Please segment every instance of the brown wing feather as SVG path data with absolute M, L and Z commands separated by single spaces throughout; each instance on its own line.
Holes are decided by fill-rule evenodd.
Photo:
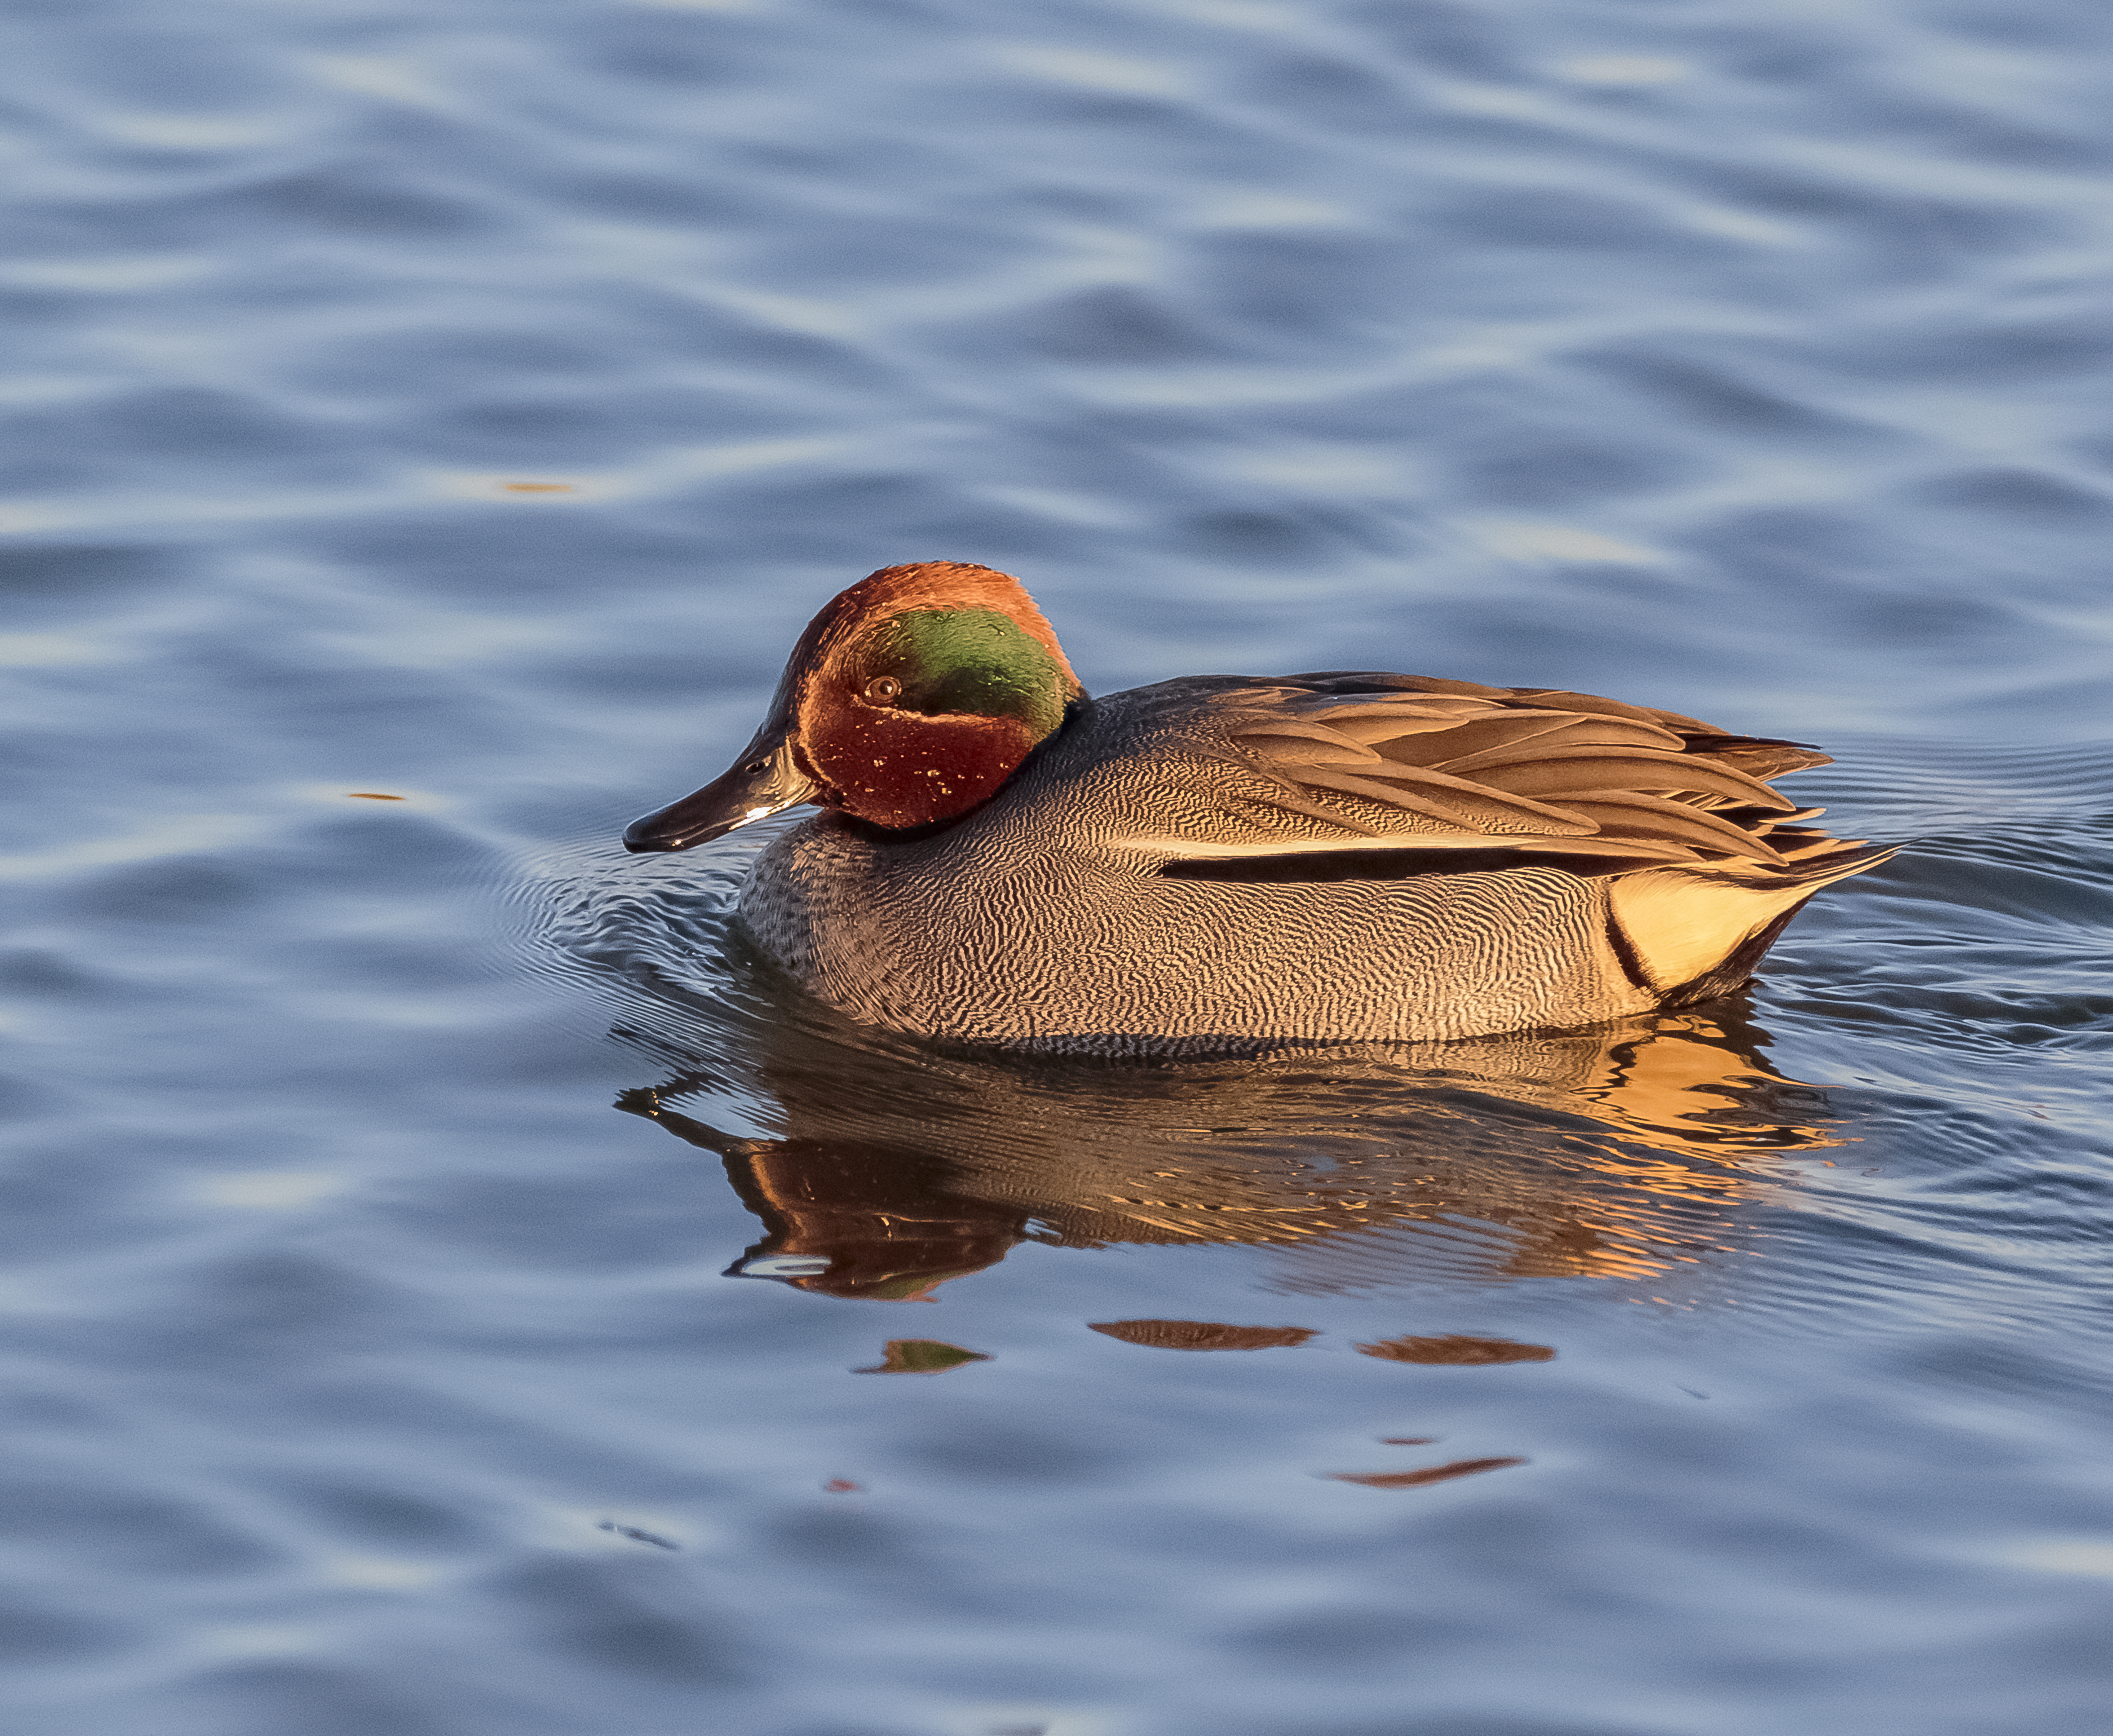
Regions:
M 1602 697 L 1564 690 L 1514 689 L 1503 690 L 1519 702 L 1584 714 L 1613 717 L 1654 724 L 1683 734 L 1690 731 L 1715 733 L 1714 727 L 1694 718 L 1658 709 L 1642 707 Z
M 1709 756 L 1757 778 L 1768 779 L 1796 771 L 1833 763 L 1832 757 L 1809 745 L 1769 738 L 1746 738 L 1707 731 L 1688 731 L 1684 738 L 1686 752 Z
M 1775 812 L 1793 811 L 1795 804 L 1745 774 L 1702 756 L 1641 752 L 1624 748 L 1564 747 L 1546 758 L 1531 757 L 1517 752 L 1470 755 L 1465 762 L 1448 762 L 1441 769 L 1518 795 L 1546 798 L 1601 787 L 1659 793 L 1678 791 L 1697 791 L 1730 796 Z
M 1302 764 L 1295 773 L 1308 786 L 1330 788 L 1440 820 L 1453 829 L 1513 836 L 1581 836 L 1596 829 L 1592 822 L 1570 816 L 1560 809 L 1491 788 L 1419 768 L 1387 767 L 1382 761 L 1376 766 L 1325 767 Z
M 1385 672 L 1339 671 L 1287 677 L 1229 695 L 1227 744 L 1243 766 L 1267 779 L 1267 793 L 1243 792 L 1240 809 L 1276 836 L 1239 847 L 1244 854 L 1300 853 L 1342 848 L 1458 851 L 1465 845 L 1577 861 L 1582 872 L 1612 872 L 1645 861 L 1703 864 L 1764 877 L 1805 877 L 1856 848 L 1809 826 L 1817 810 L 1800 809 L 1767 786 L 1767 779 L 1828 760 L 1805 744 L 1731 735 L 1694 718 L 1563 690 L 1510 689 Z

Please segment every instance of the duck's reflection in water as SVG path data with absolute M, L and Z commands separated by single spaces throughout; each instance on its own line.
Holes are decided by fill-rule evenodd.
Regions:
M 1741 997 L 1605 1029 L 1417 1046 L 1287 1050 L 1237 1059 L 1148 1063 L 1056 1060 L 924 1046 L 842 1023 L 812 1003 L 754 977 L 705 1020 L 623 1032 L 678 1068 L 662 1085 L 625 1092 L 617 1105 L 724 1159 L 734 1189 L 768 1231 L 728 1274 L 774 1278 L 817 1295 L 909 1301 L 999 1261 L 1021 1240 L 1083 1249 L 1121 1243 L 1265 1245 L 1280 1251 L 1270 1289 L 1307 1294 L 1381 1287 L 1426 1278 L 1650 1277 L 1730 1246 L 1739 1198 L 1770 1169 L 1769 1156 L 1830 1145 L 1823 1096 L 1772 1070 Z M 701 1100 L 723 1096 L 772 1104 L 783 1137 L 743 1138 L 714 1128 Z

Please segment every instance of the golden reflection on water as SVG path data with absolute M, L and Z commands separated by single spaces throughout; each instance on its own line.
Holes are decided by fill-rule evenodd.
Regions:
M 971 1363 L 993 1360 L 988 1356 L 942 1341 L 918 1339 L 892 1339 L 885 1344 L 881 1364 L 854 1371 L 865 1374 L 936 1374 Z
M 1454 1461 L 1446 1465 L 1401 1472 L 1325 1474 L 1332 1480 L 1378 1488 L 1419 1488 L 1461 1477 L 1524 1465 L 1529 1461 L 1517 1456 L 1496 1456 Z
M 1552 1360 L 1557 1353 L 1550 1346 L 1458 1335 L 1423 1337 L 1411 1335 L 1355 1346 L 1359 1353 L 1389 1360 L 1434 1365 L 1476 1366 Z
M 1732 1246 L 1737 1207 L 1779 1156 L 1832 1145 L 1822 1093 L 1777 1073 L 1759 1055 L 1767 1041 L 1736 1000 L 1598 1030 L 1415 1046 L 1286 1050 L 1243 1059 L 1183 1062 L 1062 1061 L 931 1047 L 878 1037 L 776 994 L 682 1033 L 626 1032 L 678 1068 L 662 1085 L 625 1092 L 617 1105 L 724 1158 L 732 1185 L 767 1232 L 729 1274 L 772 1278 L 818 1295 L 909 1301 L 998 1262 L 1023 1239 L 1082 1249 L 1115 1244 L 1250 1244 L 1282 1251 L 1270 1287 L 1282 1293 L 1336 1293 L 1441 1277 L 1650 1278 Z M 728 1092 L 775 1104 L 780 1137 L 738 1138 L 678 1105 Z M 1376 1342 L 1367 1353 L 1404 1360 L 1454 1360 L 1443 1340 Z M 1230 1349 L 1247 1329 L 1156 1322 L 1165 1348 L 1210 1327 Z M 1108 1323 L 1133 1342 L 1149 1342 L 1156 1323 Z M 1521 1346 L 1479 1360 L 1517 1360 L 1544 1353 Z
M 1246 1326 L 1172 1319 L 1153 1319 L 1088 1323 L 1092 1331 L 1143 1346 L 1190 1351 L 1242 1350 L 1295 1347 L 1317 1336 L 1314 1331 L 1305 1328 Z

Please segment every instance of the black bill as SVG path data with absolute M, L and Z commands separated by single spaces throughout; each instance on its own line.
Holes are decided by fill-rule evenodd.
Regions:
M 734 768 L 702 788 L 633 822 L 623 835 L 626 850 L 636 853 L 681 851 L 718 838 L 741 827 L 813 799 L 818 792 L 814 782 L 797 767 L 781 715 L 774 713 Z

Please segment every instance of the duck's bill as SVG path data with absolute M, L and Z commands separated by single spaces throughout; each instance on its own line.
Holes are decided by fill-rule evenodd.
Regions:
M 735 768 L 705 786 L 633 822 L 623 835 L 626 850 L 636 853 L 681 851 L 715 840 L 740 827 L 815 798 L 817 787 L 794 763 L 789 746 L 781 741 L 774 749 L 760 740 Z

